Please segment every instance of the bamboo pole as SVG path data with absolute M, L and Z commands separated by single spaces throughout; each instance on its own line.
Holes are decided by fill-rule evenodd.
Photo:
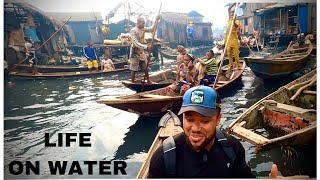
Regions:
M 236 10 L 238 6 L 238 3 L 236 3 L 236 8 L 235 6 L 234 14 L 232 19 L 232 23 L 228 33 L 227 39 L 223 53 L 221 54 L 220 61 L 219 60 L 220 64 L 218 70 L 218 72 L 213 85 L 213 89 L 215 87 L 218 77 L 219 74 L 222 66 L 225 53 L 230 37 L 234 23 L 235 17 L 236 17 L 236 13 L 235 9 Z
M 158 24 L 158 20 L 156 19 L 154 26 L 154 28 L 152 34 L 151 46 L 153 45 L 155 34 Z M 148 75 L 149 71 L 148 73 L 149 62 L 151 57 L 151 51 L 149 48 L 148 52 L 147 65 L 146 70 Z M 144 86 L 146 77 L 146 73 L 145 72 L 144 78 L 142 84 L 141 91 L 145 90 L 144 89 Z M 162 3 L 161 1 L 160 7 L 158 12 L 158 16 L 160 15 L 161 7 L 162 7 Z
M 316 78 L 317 77 L 313 78 L 311 82 L 304 86 L 298 89 L 298 90 L 290 99 L 290 101 L 293 101 L 302 91 L 316 83 Z
M 50 40 L 62 29 L 71 18 L 73 16 L 70 16 L 67 20 L 55 33 L 51 35 L 52 36 L 48 38 L 40 47 L 35 50 L 35 52 L 41 49 L 44 45 L 48 43 L 49 41 Z M 24 62 L 24 61 L 28 59 L 28 57 L 26 57 L 26 58 L 16 65 L 7 71 L 7 73 L 8 73 Z

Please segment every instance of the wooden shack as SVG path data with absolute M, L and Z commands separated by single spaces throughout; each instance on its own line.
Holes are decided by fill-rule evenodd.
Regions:
M 48 12 L 48 14 L 54 17 L 63 22 L 65 22 L 68 18 L 68 17 L 72 16 L 67 25 L 68 25 L 70 32 L 70 40 L 69 44 L 72 45 L 78 45 L 82 46 L 86 44 L 87 41 L 91 41 L 98 44 L 102 44 L 103 43 L 103 39 L 105 39 L 101 29 L 103 19 L 100 12 Z
M 195 11 L 191 11 L 189 14 L 184 13 L 162 12 L 157 31 L 157 37 L 162 39 L 168 42 L 174 46 L 178 44 L 184 45 L 189 44 L 188 41 L 186 29 L 188 25 L 191 25 L 195 32 L 195 36 L 193 40 L 193 45 L 197 46 L 198 45 L 205 45 L 212 44 L 212 27 L 211 29 L 212 24 L 208 22 L 203 22 L 203 16 Z
M 46 41 L 63 23 L 43 12 L 39 9 L 29 4 L 25 3 L 4 3 L 4 56 L 9 65 L 17 63 L 25 58 L 25 44 L 24 37 L 26 36 L 31 37 L 35 45 L 35 48 L 39 47 L 42 43 Z M 40 50 L 36 52 L 37 58 L 43 61 L 47 61 L 49 57 L 59 56 L 60 52 L 64 52 L 66 49 L 68 35 L 68 31 L 64 28 L 55 36 Z

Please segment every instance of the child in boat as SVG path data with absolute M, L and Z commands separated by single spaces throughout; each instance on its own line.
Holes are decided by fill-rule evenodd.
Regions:
M 177 76 L 176 78 L 177 82 L 175 82 L 167 87 L 165 90 L 165 94 L 168 95 L 178 95 L 176 94 L 182 95 L 190 88 L 194 85 L 194 77 L 196 72 L 195 67 L 193 64 L 194 59 L 193 55 L 189 54 L 185 54 L 183 58 L 184 58 L 184 62 L 181 64 L 180 65 L 177 70 Z
M 98 63 L 98 58 L 96 54 L 95 50 L 93 46 L 93 42 L 89 41 L 87 43 L 87 47 L 86 45 L 83 49 L 84 56 L 87 58 L 87 61 L 89 72 L 92 72 L 92 68 L 95 68 L 97 72 L 99 71 L 98 66 L 99 66 Z
M 112 61 L 108 56 L 104 56 L 104 59 L 102 61 L 103 70 L 104 72 L 108 71 L 112 71 L 115 70 L 115 67 Z
M 199 72 L 198 79 L 200 81 L 200 85 L 203 85 L 208 86 L 211 84 L 213 84 L 217 75 L 218 67 L 218 62 L 217 64 L 215 57 L 214 59 L 214 54 L 212 50 L 211 50 L 206 53 L 206 57 L 198 60 L 199 65 L 198 66 L 202 67 L 197 71 Z

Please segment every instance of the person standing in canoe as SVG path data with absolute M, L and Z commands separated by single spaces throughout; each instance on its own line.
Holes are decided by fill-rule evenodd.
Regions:
M 32 38 L 30 37 L 24 37 L 25 43 L 26 53 L 26 57 L 27 57 L 29 62 L 28 62 L 31 67 L 33 67 L 32 72 L 33 75 L 40 74 L 42 73 L 39 73 L 36 66 L 37 62 L 36 62 L 34 43 L 33 45 Z
M 135 74 L 138 70 L 139 66 L 145 73 L 145 77 L 147 81 L 148 84 L 151 84 L 151 80 L 150 82 L 149 77 L 147 66 L 148 64 L 148 60 L 147 56 L 144 51 L 145 50 L 151 51 L 154 48 L 150 45 L 146 45 L 145 34 L 145 32 L 153 32 L 155 27 L 154 25 L 151 27 L 145 27 L 145 22 L 144 18 L 140 17 L 137 20 L 137 25 L 130 32 L 132 40 L 133 46 L 131 50 L 132 52 L 132 57 L 129 57 L 131 62 L 130 64 L 131 76 L 131 81 L 135 83 Z M 159 14 L 156 18 L 156 21 L 159 21 L 160 17 Z
M 149 173 L 148 178 L 256 178 L 245 160 L 245 150 L 239 141 L 231 135 L 224 134 L 218 127 L 221 119 L 221 99 L 218 93 L 212 88 L 205 86 L 197 86 L 190 89 L 184 94 L 182 104 L 179 115 L 183 114 L 183 129 L 184 131 L 174 136 L 169 137 L 163 141 L 163 143 L 154 153 L 150 160 Z M 273 164 L 269 178 L 277 178 L 277 166 Z
M 227 46 L 227 50 L 229 61 L 229 65 L 230 69 L 233 69 L 233 56 L 234 56 L 236 63 L 237 68 L 240 69 L 241 67 L 239 59 L 239 44 L 238 40 L 239 40 L 238 32 L 240 25 L 240 21 L 235 19 L 233 19 L 234 13 L 235 10 L 232 10 L 233 6 L 234 6 L 237 4 L 235 3 L 228 8 L 229 17 L 227 29 L 225 38 L 224 39 L 224 43 L 226 46 L 228 36 L 231 29 L 231 32 L 228 42 Z M 232 30 L 231 27 L 231 25 L 232 27 L 232 23 L 233 25 Z
M 83 48 L 83 52 L 85 56 L 87 59 L 87 63 L 89 71 L 90 72 L 92 72 L 92 68 L 94 67 L 98 73 L 99 71 L 98 58 L 96 54 L 95 50 L 93 46 L 93 42 L 92 41 L 88 41 L 86 46 Z

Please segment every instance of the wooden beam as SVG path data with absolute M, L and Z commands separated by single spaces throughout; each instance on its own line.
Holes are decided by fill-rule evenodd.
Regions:
M 270 140 L 262 136 L 242 127 L 238 124 L 236 124 L 231 128 L 232 134 L 234 134 L 245 140 L 246 140 L 255 145 L 262 145 L 266 143 Z
M 291 57 L 278 58 L 274 58 L 277 60 L 281 60 L 292 59 L 296 59 L 304 57 L 302 56 L 291 56 Z
M 290 54 L 280 55 L 283 56 L 292 56 L 301 55 L 305 55 L 309 53 L 306 52 L 302 52 L 304 53 L 298 53 Z
M 317 92 L 315 91 L 306 90 L 302 92 L 305 94 L 312 95 L 317 95 Z

